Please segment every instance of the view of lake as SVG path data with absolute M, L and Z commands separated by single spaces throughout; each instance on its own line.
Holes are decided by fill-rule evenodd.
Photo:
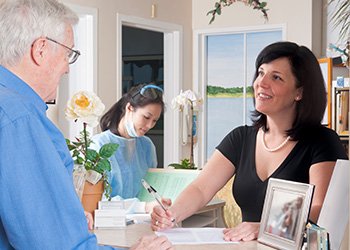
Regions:
M 267 45 L 277 41 L 281 41 L 283 37 L 282 31 L 282 27 L 275 28 L 246 30 L 234 30 L 225 34 L 220 33 L 207 35 L 207 63 L 206 67 L 207 71 L 207 79 L 206 86 L 208 95 L 213 97 L 206 98 L 207 108 L 207 120 L 205 125 L 207 142 L 206 143 L 206 158 L 210 157 L 215 148 L 228 133 L 233 129 L 238 126 L 246 124 L 251 125 L 250 113 L 249 111 L 253 110 L 253 100 L 251 97 L 247 98 L 247 109 L 246 113 L 243 108 L 243 97 L 238 97 L 243 94 L 240 89 L 246 88 L 247 93 L 252 91 L 247 87 L 252 85 L 255 68 L 255 60 L 260 51 Z
M 213 152 L 215 148 L 228 133 L 233 129 L 238 126 L 243 125 L 243 100 L 242 96 L 237 98 L 207 98 L 207 135 L 207 158 L 209 158 Z M 247 124 L 251 124 L 250 113 L 249 111 L 253 110 L 253 98 L 247 98 L 247 113 L 246 117 Z

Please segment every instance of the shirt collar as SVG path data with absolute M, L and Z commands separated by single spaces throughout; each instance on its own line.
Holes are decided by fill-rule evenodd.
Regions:
M 46 104 L 36 92 L 26 83 L 17 76 L 10 71 L 4 67 L 0 65 L 0 85 L 1 85 L 17 93 L 22 96 L 28 101 L 34 104 L 37 108 L 43 112 L 47 110 L 48 106 Z

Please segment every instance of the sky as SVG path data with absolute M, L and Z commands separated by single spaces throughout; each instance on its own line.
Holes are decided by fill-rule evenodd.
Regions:
M 245 63 L 247 64 L 247 77 L 248 85 L 250 87 L 255 68 L 254 67 L 255 60 L 259 52 L 267 45 L 271 43 L 282 39 L 282 31 L 265 31 L 263 32 L 240 33 L 221 35 L 214 35 L 208 36 L 207 41 L 208 67 L 208 85 L 227 87 L 232 87 L 243 86 L 246 71 Z M 246 63 L 244 60 L 245 52 L 247 57 Z M 246 38 L 246 46 L 243 45 Z M 246 47 L 246 53 L 244 50 Z

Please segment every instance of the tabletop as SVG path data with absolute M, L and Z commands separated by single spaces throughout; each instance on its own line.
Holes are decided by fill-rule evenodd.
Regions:
M 128 226 L 124 228 L 116 229 L 95 229 L 94 232 L 97 238 L 99 244 L 104 245 L 108 245 L 118 247 L 129 247 L 138 241 L 139 238 L 145 235 L 155 234 L 151 229 L 149 224 L 134 224 Z M 233 250 L 237 249 L 238 250 L 271 250 L 272 248 L 259 243 L 256 241 L 251 241 L 249 242 L 245 242 L 234 244 L 220 244 L 220 250 L 228 249 Z M 177 250 L 193 250 L 200 249 L 202 250 L 219 248 L 217 244 L 200 244 L 198 245 L 176 245 L 173 247 Z

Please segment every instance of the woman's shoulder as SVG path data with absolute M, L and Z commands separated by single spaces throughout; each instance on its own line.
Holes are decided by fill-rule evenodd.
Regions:
M 153 142 L 152 141 L 148 136 L 144 135 L 145 136 L 137 137 L 137 141 L 138 139 L 141 143 L 145 144 L 148 144 L 153 145 Z
M 347 159 L 347 157 L 345 149 L 341 142 L 339 137 L 337 133 L 333 130 L 323 126 L 319 126 L 321 127 L 316 127 L 311 130 L 311 129 L 306 133 L 304 135 L 300 140 L 303 143 L 299 144 L 309 149 L 316 155 L 318 159 L 322 158 L 322 160 L 334 161 L 337 159 Z
M 221 144 L 227 144 L 227 143 L 231 145 L 235 144 L 239 142 L 248 141 L 252 140 L 257 137 L 256 136 L 257 132 L 257 128 L 252 126 L 244 125 L 235 128 L 226 135 L 221 142 Z
M 94 135 L 92 138 L 92 141 L 97 142 L 107 143 L 112 142 L 117 142 L 118 140 L 118 136 L 114 134 L 109 130 L 105 130 L 107 131 L 104 131 Z
M 311 129 L 311 128 L 307 130 L 304 134 L 304 138 L 309 140 L 318 141 L 336 140 L 340 139 L 339 138 L 337 134 L 334 130 L 324 126 L 318 126 L 320 127 L 315 127 Z
M 107 137 L 109 130 L 107 130 L 102 132 L 101 132 L 93 135 L 92 137 L 93 139 L 97 139 L 105 137 Z
M 255 136 L 257 132 L 257 128 L 253 126 L 244 125 L 234 128 L 229 134 L 229 135 L 242 136 Z

